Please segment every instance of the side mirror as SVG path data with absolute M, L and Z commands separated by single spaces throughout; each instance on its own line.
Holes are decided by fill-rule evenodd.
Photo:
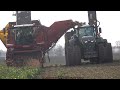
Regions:
M 100 27 L 99 29 L 99 33 L 102 33 L 102 31 Z

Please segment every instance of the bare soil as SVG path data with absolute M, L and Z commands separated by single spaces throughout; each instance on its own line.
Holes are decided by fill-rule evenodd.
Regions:
M 115 61 L 112 63 L 99 64 L 95 64 L 83 63 L 83 64 L 79 66 L 75 66 L 69 67 L 63 65 L 61 66 L 53 66 L 45 67 L 43 68 L 43 72 L 37 77 L 40 79 L 120 79 L 120 61 Z

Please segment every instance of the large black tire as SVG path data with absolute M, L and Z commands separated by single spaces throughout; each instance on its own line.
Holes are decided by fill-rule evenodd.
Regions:
M 72 57 L 73 53 L 72 55 L 73 50 L 72 52 L 72 47 L 70 46 L 66 46 L 65 48 L 65 52 L 66 62 L 66 66 L 71 66 L 72 64 L 72 59 L 73 55 Z
M 113 62 L 113 55 L 112 50 L 111 43 L 107 43 L 106 48 L 105 56 L 106 54 L 105 62 L 109 62 L 109 63 Z
M 73 46 L 69 46 L 68 49 L 68 55 L 69 57 L 68 58 L 69 66 L 74 66 L 75 65 L 74 58 L 73 50 Z
M 104 59 L 105 55 L 105 49 L 104 44 L 99 44 L 98 47 L 98 58 L 97 63 L 99 64 L 104 62 L 105 58 Z
M 71 58 L 70 52 L 71 48 L 69 46 L 65 48 L 65 56 L 66 62 L 66 66 L 70 66 L 70 56 Z
M 66 62 L 66 66 L 68 66 L 72 65 L 72 54 L 73 56 L 72 51 L 72 46 L 69 45 L 69 41 L 71 37 L 71 32 L 67 32 L 65 35 L 65 56 Z
M 9 68 L 10 67 L 14 66 L 14 62 L 13 58 L 14 56 L 13 52 L 11 52 L 8 48 L 6 55 L 6 61 L 5 59 L 6 63 L 6 64 Z
M 69 59 L 68 51 L 68 47 L 65 47 L 65 54 L 66 66 L 69 66 L 69 60 L 68 57 Z
M 65 57 L 66 55 L 66 66 L 74 66 L 82 64 L 81 63 L 81 58 L 80 47 L 76 46 L 69 46 L 67 47 L 65 53 L 66 51 L 65 55 L 66 53 Z
M 80 47 L 76 45 L 75 47 L 74 45 L 73 52 L 73 65 L 80 65 L 81 63 L 81 52 Z
M 14 59 L 14 66 L 17 67 L 21 67 L 25 65 L 24 62 L 24 60 L 23 59 L 15 58 Z
M 69 32 L 65 34 L 65 54 L 66 62 L 66 66 L 71 66 L 80 65 L 81 64 L 81 60 L 80 47 L 72 45 L 70 45 L 69 41 L 72 35 L 72 34 L 73 33 Z

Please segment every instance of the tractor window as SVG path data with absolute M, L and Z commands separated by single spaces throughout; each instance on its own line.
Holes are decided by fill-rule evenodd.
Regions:
M 15 36 L 15 40 L 16 44 L 26 45 L 29 44 L 33 43 L 34 38 L 33 40 L 34 36 L 33 38 L 33 27 L 17 27 L 19 28 L 14 28 Z
M 83 27 L 79 29 L 79 34 L 81 37 L 86 36 L 94 36 L 94 28 L 92 27 Z

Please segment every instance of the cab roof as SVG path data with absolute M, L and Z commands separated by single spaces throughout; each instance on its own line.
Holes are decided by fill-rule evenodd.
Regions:
M 34 26 L 34 24 L 25 24 L 21 25 L 16 25 L 13 27 L 25 27 Z

